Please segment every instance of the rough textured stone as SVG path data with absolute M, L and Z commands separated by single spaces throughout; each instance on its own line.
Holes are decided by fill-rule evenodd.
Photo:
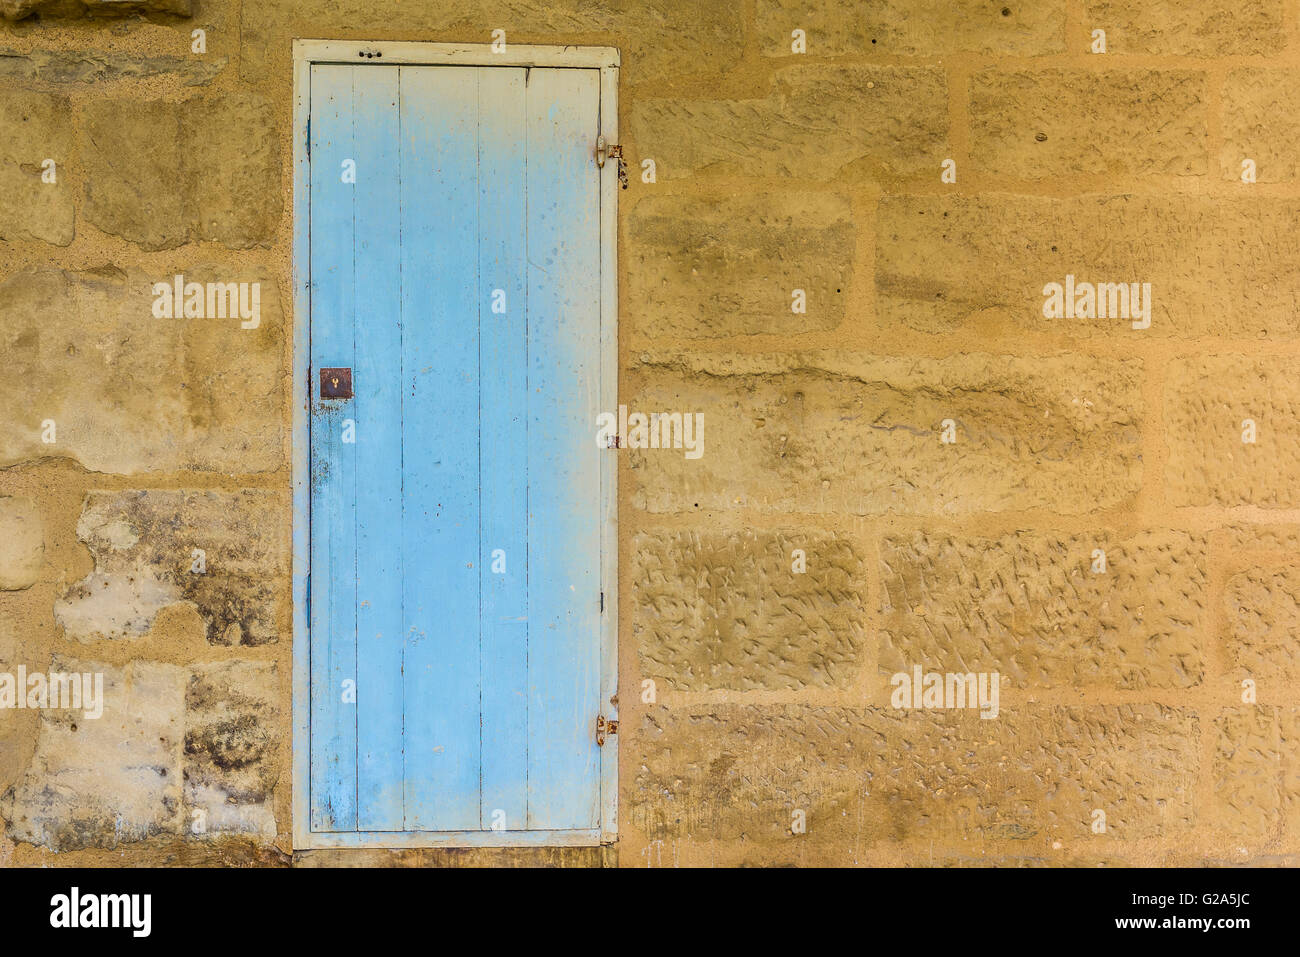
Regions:
M 182 115 L 179 105 L 162 101 L 95 100 L 79 131 L 86 181 L 83 217 L 101 229 L 137 243 L 148 249 L 163 249 L 181 245 L 192 238 L 195 228 L 184 167 L 187 146 L 181 133 Z
M 1221 547 L 1239 552 L 1258 553 L 1274 553 L 1275 558 L 1300 559 L 1300 526 L 1250 523 L 1226 526 L 1216 532 Z
M 97 99 L 88 104 L 81 130 L 81 152 L 87 175 L 85 219 L 107 232 L 135 242 L 147 249 L 167 249 L 197 240 L 217 242 L 237 249 L 267 244 L 274 234 L 282 209 L 278 139 L 272 109 L 263 97 L 246 93 L 226 93 L 218 97 L 192 99 L 180 102 Z
M 988 69 L 975 75 L 971 82 L 971 153 L 979 170 L 1022 179 L 1042 179 L 1081 174 L 1146 175 L 1203 175 L 1206 171 L 1206 75 L 1187 71 L 1094 71 L 1053 69 L 1009 72 Z
M 757 22 L 762 52 L 768 56 L 791 55 L 791 30 L 804 29 L 807 35 L 809 56 L 831 56 L 875 54 L 885 56 L 930 56 L 967 52 L 995 55 L 1030 56 L 1064 52 L 1065 0 L 1039 0 L 1031 3 L 1006 5 L 979 0 L 861 0 L 850 9 L 835 0 L 757 0 Z
M 1294 181 L 1300 173 L 1300 113 L 1293 106 L 1300 101 L 1300 73 L 1290 69 L 1244 68 L 1229 72 L 1223 87 L 1223 142 L 1220 159 L 1223 177 L 1239 182 L 1242 172 L 1242 161 L 1249 158 L 1256 163 L 1256 180 L 1261 183 Z
M 72 639 L 133 637 L 147 633 L 159 611 L 181 602 L 193 606 L 203 622 L 208 642 L 223 645 L 258 645 L 278 640 L 274 606 L 288 568 L 281 524 L 288 511 L 285 497 L 273 491 L 245 490 L 241 492 L 151 490 L 90 493 L 76 531 L 95 559 L 95 567 L 84 580 L 71 585 L 55 606 L 55 617 Z M 203 573 L 195 572 L 195 548 L 203 550 Z
M 944 72 L 932 68 L 798 65 L 777 72 L 771 93 L 753 99 L 640 99 L 631 110 L 631 130 L 639 155 L 656 158 L 658 179 L 669 180 L 699 173 L 827 180 L 842 173 L 893 176 L 938 170 L 946 150 L 948 122 L 947 86 Z
M 6 670 L 11 671 L 16 661 L 16 654 L 20 644 L 18 630 L 13 620 L 8 617 L 0 617 L 0 670 Z
M 73 127 L 68 98 L 52 94 L 0 89 L 0 240 L 35 239 L 62 246 L 71 244 L 74 234 L 74 202 L 67 183 L 67 173 L 73 150 Z M 45 160 L 54 160 L 55 183 L 42 182 Z
M 1108 836 L 1129 839 L 1185 833 L 1192 823 L 1194 790 L 1198 771 L 1198 720 L 1190 711 L 1154 706 L 1037 707 L 1010 712 L 1005 704 L 1000 718 L 985 721 L 970 713 L 780 706 L 721 705 L 647 711 L 636 739 L 642 755 L 628 811 L 633 824 L 651 839 L 686 838 L 697 841 L 743 841 L 769 845 L 801 840 L 832 846 L 834 863 L 849 863 L 859 847 L 922 835 L 929 841 L 1088 836 L 1093 809 L 1105 810 Z M 806 812 L 807 835 L 791 835 L 792 811 Z
M 104 709 L 101 718 L 89 719 L 81 711 L 45 709 L 40 715 L 40 735 L 32 764 L 25 778 L 5 796 L 0 812 L 9 823 L 9 837 L 61 851 L 90 847 L 114 847 L 162 833 L 179 833 L 181 790 L 179 768 L 186 675 L 181 667 L 137 661 L 119 669 L 95 662 L 55 659 L 52 671 L 104 674 Z
M 1246 0 L 1228 6 L 1217 0 L 1085 0 L 1085 24 L 1088 29 L 1105 29 L 1108 53 L 1137 53 L 1212 56 L 1266 54 L 1280 52 L 1287 42 L 1284 26 L 1283 0 Z
M 1227 651 L 1235 667 L 1246 676 L 1271 685 L 1296 678 L 1300 673 L 1300 565 L 1293 564 L 1285 567 L 1248 569 L 1233 576 L 1227 583 L 1224 600 L 1228 629 Z
M 267 101 L 259 96 L 227 92 L 217 97 L 195 101 L 185 114 L 186 143 L 193 152 L 190 158 L 191 193 L 196 211 L 195 238 L 237 248 L 265 244 L 276 235 L 282 211 L 281 169 L 277 120 Z
M 1096 534 L 1064 536 L 1021 533 L 994 540 L 922 533 L 885 539 L 881 547 L 883 633 L 880 668 L 885 673 L 908 671 L 919 663 L 925 670 L 1000 673 L 1011 677 L 1013 687 L 1102 685 L 1119 688 L 1190 687 L 1202 682 L 1205 653 L 1200 639 L 1205 620 L 1207 577 L 1206 540 L 1180 532 L 1152 531 L 1124 538 L 1102 531 Z M 1106 571 L 1093 572 L 1095 549 L 1105 551 Z
M 886 195 L 879 204 L 876 239 L 877 313 L 883 323 L 904 325 L 928 333 L 948 333 L 979 313 L 991 312 L 1015 328 L 1072 336 L 1177 337 L 1221 336 L 1294 338 L 1300 329 L 1300 272 L 1293 267 L 1300 254 L 1300 204 L 1293 200 L 1242 196 L 1228 200 L 1194 196 L 1082 196 L 1066 198 L 997 195 L 957 196 Z M 1136 331 L 1126 319 L 1048 319 L 1043 317 L 1044 285 L 1064 282 L 1068 273 L 1081 282 L 1148 282 L 1152 284 L 1151 328 Z
M 0 465 L 43 456 L 68 456 L 94 471 L 129 473 L 182 469 L 251 472 L 280 468 L 282 318 L 276 284 L 268 274 L 198 266 L 184 269 L 186 281 L 261 282 L 261 321 L 257 329 L 241 329 L 239 319 L 154 319 L 152 283 L 171 281 L 171 275 L 125 273 L 111 266 L 90 274 L 44 269 L 19 272 L 0 285 L 0 353 L 6 357 L 7 373 L 0 381 L 0 407 L 23 411 L 0 424 Z M 56 422 L 55 443 L 42 442 L 45 420 Z
M 222 71 L 227 63 L 226 57 L 164 56 L 146 56 L 105 52 L 44 50 L 25 52 L 4 49 L 0 54 L 0 76 L 37 84 L 105 83 L 116 80 L 162 76 L 176 76 L 187 86 L 203 85 Z
M 453 36 L 486 44 L 493 29 L 506 29 L 508 42 L 575 43 L 618 46 L 622 50 L 624 82 L 637 83 L 694 74 L 717 74 L 733 64 L 743 51 L 745 30 L 741 4 L 702 4 L 697 0 L 549 0 L 545 4 L 523 0 L 452 0 L 415 4 L 401 0 L 266 0 L 241 7 L 241 71 L 247 80 L 259 81 L 275 57 L 288 54 L 290 38 L 306 36 L 423 40 Z
M 1300 833 L 1300 720 L 1298 709 L 1251 705 L 1225 709 L 1215 721 L 1216 743 L 1214 762 L 1216 824 L 1232 830 L 1234 840 L 1255 848 L 1275 838 L 1283 828 L 1293 842 Z
M 1176 505 L 1252 505 L 1293 508 L 1300 504 L 1300 387 L 1291 358 L 1253 358 L 1241 356 L 1206 356 L 1172 361 L 1166 373 L 1164 421 L 1169 454 L 1164 473 L 1169 500 Z M 1243 443 L 1243 423 L 1247 418 L 1256 422 L 1256 443 Z
M 629 450 L 637 506 L 657 513 L 743 506 L 778 511 L 963 514 L 978 511 L 1051 507 L 1068 514 L 1116 506 L 1136 493 L 1140 478 L 1140 363 L 1057 356 L 1030 358 L 976 354 L 947 359 L 873 357 L 838 353 L 773 357 L 723 355 L 650 358 L 632 369 L 624 388 L 630 412 L 675 411 L 704 413 L 703 456 L 693 461 L 677 450 Z M 956 426 L 957 444 L 941 443 L 942 423 L 950 418 Z
M 11 21 L 18 20 L 37 14 L 43 19 L 62 18 L 124 16 L 142 14 L 160 14 L 190 17 L 192 10 L 192 0 L 0 0 L 0 18 Z
M 634 316 L 641 334 L 655 338 L 705 338 L 763 333 L 788 334 L 836 328 L 844 316 L 855 254 L 855 232 L 849 204 L 842 196 L 822 194 L 763 194 L 719 199 L 653 195 L 641 201 L 630 216 L 630 298 L 639 305 Z M 792 312 L 792 290 L 804 289 L 807 313 Z
M 0 711 L 0 797 L 25 773 L 34 746 L 38 711 Z M 25 652 L 27 645 L 25 631 L 12 614 L 0 614 L 0 671 L 15 676 L 20 665 L 28 665 L 34 660 L 41 660 L 41 668 L 49 657 L 43 654 L 38 658 L 27 656 Z M 0 867 L 4 867 L 6 840 L 0 832 Z
M 22 590 L 29 587 L 38 580 L 44 563 L 44 526 L 34 503 L 30 498 L 0 497 L 0 591 Z
M 273 662 L 231 661 L 197 667 L 190 675 L 186 696 L 186 720 L 184 742 L 184 780 L 186 815 L 192 832 L 214 837 L 235 833 L 252 833 L 272 838 L 276 833 L 271 794 L 279 776 L 278 690 Z
M 852 542 L 813 530 L 727 533 L 664 530 L 644 533 L 632 540 L 635 559 L 631 591 L 632 625 L 642 675 L 675 690 L 700 691 L 718 689 L 738 690 L 848 686 L 862 669 L 860 657 L 865 640 L 863 605 L 866 587 L 862 556 Z M 806 572 L 794 573 L 794 549 L 805 552 Z

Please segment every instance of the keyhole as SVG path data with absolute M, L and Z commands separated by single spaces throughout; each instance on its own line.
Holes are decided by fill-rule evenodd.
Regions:
M 333 377 L 331 380 L 333 387 L 338 388 L 339 379 L 338 377 Z

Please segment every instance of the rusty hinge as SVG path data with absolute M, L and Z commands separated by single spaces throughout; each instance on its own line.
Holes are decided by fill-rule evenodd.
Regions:
M 598 746 L 603 746 L 606 735 L 616 735 L 618 732 L 618 719 L 607 719 L 602 715 L 598 715 L 596 726 L 596 742 Z
M 616 159 L 619 182 L 624 190 L 628 188 L 628 179 L 625 159 L 623 158 L 623 146 L 608 144 L 603 136 L 599 136 L 596 149 L 596 160 L 599 168 L 603 168 L 607 158 Z

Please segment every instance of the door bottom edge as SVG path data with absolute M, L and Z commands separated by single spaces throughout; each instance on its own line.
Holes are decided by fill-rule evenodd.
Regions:
M 611 842 L 609 832 L 594 828 L 577 830 L 568 829 L 496 832 L 488 831 L 356 832 L 307 832 L 294 840 L 294 850 L 345 849 L 413 849 L 431 847 L 494 847 L 597 846 Z

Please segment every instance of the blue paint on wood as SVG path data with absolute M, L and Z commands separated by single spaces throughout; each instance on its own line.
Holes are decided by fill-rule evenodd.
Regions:
M 600 708 L 599 695 L 599 455 L 592 429 L 599 396 L 599 172 L 592 158 L 599 108 L 599 72 L 592 70 L 535 70 L 527 87 L 528 303 L 529 391 L 528 416 L 529 505 L 528 828 L 588 828 L 598 824 L 598 751 L 594 741 L 594 719 Z
M 490 828 L 496 821 L 506 830 L 521 830 L 527 821 L 527 680 L 529 628 L 527 618 L 528 555 L 527 546 L 528 471 L 526 433 L 528 421 L 527 345 L 526 194 L 527 149 L 524 69 L 493 68 L 479 71 L 479 281 L 477 295 L 481 320 L 480 378 L 481 534 L 479 563 L 481 596 L 482 754 L 481 819 Z
M 354 400 L 319 400 L 313 378 L 311 442 L 311 829 L 376 832 L 590 829 L 598 825 L 599 763 L 593 724 L 599 711 L 599 452 L 593 440 L 599 381 L 599 177 L 592 156 L 599 106 L 599 74 L 596 70 L 361 66 L 312 68 L 311 369 L 334 365 L 354 368 Z M 338 689 L 348 677 L 357 680 L 357 704 L 344 703 Z M 341 182 L 342 160 L 356 161 L 356 184 Z M 356 444 L 341 442 L 342 421 L 355 420 Z
M 342 443 L 344 421 L 355 415 L 353 401 L 319 399 L 319 389 L 312 382 L 310 479 L 312 512 L 310 620 L 311 648 L 311 826 L 317 830 L 348 830 L 356 828 L 356 706 L 343 701 L 347 682 L 356 682 L 356 543 L 353 507 L 355 492 L 355 446 Z M 353 67 L 317 66 L 312 69 L 312 93 L 311 248 L 312 369 L 354 365 L 353 314 L 353 187 L 341 182 L 341 162 L 354 154 L 353 97 Z
M 358 701 L 357 715 L 358 831 L 403 831 L 403 556 L 397 547 L 403 528 L 403 400 L 400 377 L 404 321 L 400 296 L 402 277 L 398 164 L 398 67 L 356 67 L 354 92 L 355 158 L 354 293 L 350 317 L 355 345 L 354 388 L 356 392 L 356 485 L 355 489 Z
M 402 93 L 404 310 L 408 316 L 404 344 L 405 514 L 402 537 L 408 607 L 406 688 L 412 704 L 407 713 L 407 828 L 413 830 L 479 829 L 479 583 L 478 558 L 479 508 L 477 235 L 477 69 L 456 67 L 403 69 Z

